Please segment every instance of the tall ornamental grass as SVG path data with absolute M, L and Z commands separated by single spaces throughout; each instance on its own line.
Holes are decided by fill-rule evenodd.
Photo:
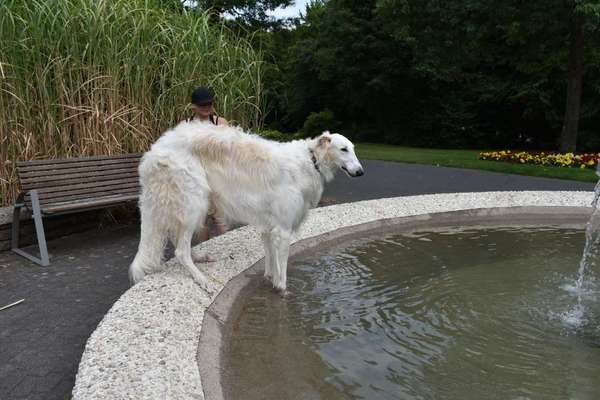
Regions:
M 144 151 L 167 128 L 189 115 L 189 95 L 194 86 L 211 85 L 217 93 L 217 108 L 219 113 L 247 128 L 258 129 L 262 121 L 263 99 L 261 78 L 263 66 L 261 56 L 249 43 L 223 26 L 210 23 L 207 15 L 197 12 L 178 12 L 158 7 L 156 0 L 1 0 L 0 5 L 0 192 L 2 205 L 11 204 L 17 192 L 15 166 L 16 160 L 114 154 Z

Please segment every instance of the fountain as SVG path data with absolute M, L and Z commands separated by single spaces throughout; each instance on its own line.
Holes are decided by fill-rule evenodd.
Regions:
M 226 399 L 258 400 L 292 398 L 295 392 L 327 400 L 358 399 L 487 398 L 594 399 L 600 391 L 600 346 L 596 316 L 600 314 L 590 283 L 593 257 L 588 255 L 582 281 L 580 325 L 567 324 L 560 318 L 562 312 L 570 310 L 578 300 L 576 294 L 556 289 L 570 279 L 574 287 L 573 268 L 581 259 L 582 229 L 567 224 L 562 226 L 549 223 L 544 226 L 456 226 L 420 229 L 406 232 L 375 233 L 323 248 L 293 260 L 289 284 L 289 296 L 282 299 L 264 285 L 258 285 L 241 300 L 239 317 L 231 322 L 231 334 L 224 357 Z M 271 385 L 274 375 L 285 385 Z
M 581 260 L 585 224 L 590 220 L 590 192 L 507 192 L 444 194 L 375 200 L 316 209 L 295 241 L 288 297 L 280 297 L 263 284 L 262 246 L 252 230 L 241 228 L 203 244 L 203 250 L 230 255 L 208 269 L 217 282 L 228 282 L 212 304 L 179 268 L 153 274 L 121 297 L 87 342 L 73 391 L 73 399 L 140 398 L 275 399 L 303 397 L 335 399 L 370 398 L 494 398 L 595 399 L 600 391 L 600 334 L 593 301 L 581 296 L 589 322 L 575 332 L 558 317 L 577 303 L 575 293 L 556 289 L 568 281 L 576 288 L 575 267 Z M 581 287 L 589 285 L 592 265 L 587 265 Z M 281 396 L 280 390 L 292 391 L 290 396 Z M 548 311 L 555 310 L 554 318 L 548 318 Z
M 231 328 L 222 361 L 228 373 L 223 382 L 227 390 L 226 399 L 272 399 L 289 398 L 300 392 L 312 398 L 343 399 L 378 398 L 499 398 L 592 399 L 600 392 L 598 373 L 600 366 L 600 306 L 595 270 L 600 258 L 600 182 L 595 186 L 592 215 L 569 221 L 553 216 L 530 225 L 522 221 L 478 226 L 475 221 L 462 220 L 461 224 L 405 230 L 379 231 L 328 246 L 294 260 L 289 283 L 289 296 L 283 300 L 259 284 L 248 291 L 235 306 L 238 314 L 228 323 Z M 582 257 L 581 250 L 584 223 L 586 240 Z M 271 385 L 273 375 L 286 384 Z
M 595 283 L 594 268 L 600 252 L 600 211 L 598 208 L 598 201 L 600 197 L 600 179 L 594 188 L 595 195 L 592 204 L 593 212 L 586 226 L 586 241 L 582 257 L 580 263 L 576 281 L 574 285 L 566 285 L 562 287 L 577 296 L 577 304 L 570 310 L 562 314 L 561 318 L 565 324 L 576 329 L 583 328 L 590 320 L 591 314 L 587 303 L 594 300 L 596 290 Z M 600 164 L 599 162 L 596 173 L 600 178 Z

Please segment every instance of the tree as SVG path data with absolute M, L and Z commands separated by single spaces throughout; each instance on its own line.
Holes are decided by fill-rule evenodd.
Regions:
M 407 96 L 409 91 L 401 87 L 409 79 L 406 75 L 409 70 L 410 54 L 407 47 L 399 41 L 387 40 L 388 35 L 380 29 L 377 17 L 373 12 L 376 1 L 344 0 L 332 0 L 324 3 L 316 2 L 308 8 L 303 24 L 297 28 L 296 40 L 288 50 L 288 54 L 282 67 L 285 72 L 288 112 L 285 118 L 292 128 L 299 129 L 310 113 L 330 109 L 338 119 L 345 121 L 345 132 L 359 134 L 364 138 L 374 138 L 383 134 L 392 141 L 397 131 L 387 128 L 393 125 L 400 126 L 403 119 L 408 117 L 408 110 L 401 105 L 411 102 Z
M 491 126 L 486 127 L 482 116 L 495 109 L 509 117 L 506 113 L 521 112 L 512 128 L 515 132 L 538 145 L 547 146 L 559 141 L 562 151 L 575 151 L 583 90 L 582 81 L 585 70 L 598 65 L 598 54 L 587 53 L 584 44 L 589 41 L 599 42 L 597 36 L 589 34 L 598 30 L 599 3 L 595 0 L 545 0 L 496 2 L 485 0 L 448 0 L 443 2 L 424 0 L 379 0 L 379 13 L 390 16 L 386 20 L 390 30 L 414 43 L 416 68 L 429 74 L 429 79 L 468 84 L 474 89 L 471 93 L 483 108 L 467 104 L 479 127 L 489 131 Z M 599 111 L 591 106 L 586 108 L 587 119 Z M 563 121 L 560 139 L 556 139 L 560 117 Z M 503 122 L 498 118 L 494 126 L 503 129 Z M 567 78 L 557 79 L 566 68 Z
M 600 12 L 600 5 L 596 2 L 575 0 L 571 4 L 572 8 L 570 18 L 571 29 L 570 33 L 569 64 L 567 75 L 567 87 L 566 106 L 563 125 L 559 143 L 560 152 L 575 152 L 576 149 L 580 115 L 582 92 L 582 83 L 584 75 L 584 57 L 586 38 L 586 29 L 596 32 L 598 27 L 597 18 Z M 586 28 L 586 19 L 588 25 Z
M 583 36 L 585 45 L 578 55 L 581 74 L 586 73 L 585 86 L 579 83 L 578 96 L 566 97 L 577 87 L 565 80 L 569 66 L 573 20 L 565 17 L 573 14 L 573 0 L 508 0 L 500 2 L 492 0 L 331 0 L 315 3 L 309 8 L 302 24 L 285 34 L 286 40 L 279 41 L 274 59 L 280 72 L 275 94 L 278 119 L 289 130 L 299 129 L 310 113 L 330 109 L 343 125 L 344 132 L 354 132 L 362 138 L 413 145 L 449 147 L 511 147 L 543 149 L 555 147 L 559 141 L 568 103 L 578 99 L 580 111 L 573 113 L 582 133 L 582 145 L 589 150 L 598 146 L 593 139 L 600 127 L 600 35 L 596 35 L 599 6 L 597 0 L 576 0 L 577 15 L 583 15 Z
M 229 14 L 238 22 L 252 29 L 261 29 L 270 28 L 280 25 L 283 21 L 277 21 L 267 13 L 274 10 L 279 7 L 286 7 L 292 4 L 293 0 L 197 0 L 197 6 L 203 10 L 212 10 L 217 18 L 221 18 L 225 14 Z

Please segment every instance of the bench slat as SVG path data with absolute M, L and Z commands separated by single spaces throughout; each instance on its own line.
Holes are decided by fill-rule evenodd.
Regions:
M 126 192 L 135 192 L 140 193 L 141 189 L 138 183 L 132 182 L 118 187 L 100 187 L 70 192 L 59 192 L 40 194 L 39 197 L 42 204 L 60 201 L 75 198 L 75 196 L 84 197 L 91 197 L 100 196 L 104 193 L 109 192 L 115 193 Z M 28 199 L 24 200 L 28 202 Z
M 16 165 L 19 167 L 37 166 L 59 164 L 67 164 L 87 162 L 99 162 L 116 160 L 125 159 L 131 159 L 140 158 L 144 153 L 131 153 L 129 154 L 125 154 L 109 156 L 100 156 L 80 157 L 57 159 L 29 160 L 31 161 L 17 161 Z
M 37 165 L 17 167 L 18 174 L 23 176 L 34 175 L 37 173 L 42 173 L 49 171 L 71 170 L 76 171 L 80 168 L 84 168 L 109 169 L 114 167 L 112 166 L 118 167 L 119 165 L 131 167 L 139 165 L 139 159 L 118 160 L 102 160 L 90 162 L 85 161 L 62 164 L 57 164 Z
M 122 187 L 139 186 L 139 180 L 130 177 L 131 182 L 123 182 L 122 180 L 96 181 L 66 186 L 60 186 L 43 188 L 37 189 L 38 192 L 41 198 L 46 198 L 51 197 L 52 194 L 60 194 L 62 193 L 66 195 L 70 194 L 85 193 L 91 193 L 107 187 L 113 187 L 118 185 L 122 185 Z
M 125 202 L 137 200 L 139 196 L 134 195 L 109 196 L 104 198 L 100 198 L 76 202 L 62 204 L 58 204 L 48 207 L 42 211 L 46 214 L 56 214 L 77 209 L 88 209 L 102 207 Z
M 47 166 L 42 170 L 30 171 L 24 172 L 23 170 L 19 170 L 19 177 L 22 182 L 32 178 L 73 173 L 84 173 L 92 171 L 110 171 L 122 169 L 136 169 L 139 165 L 139 161 L 127 161 L 129 162 L 124 162 L 102 165 L 81 166 L 72 168 L 55 168 L 52 166 Z
M 135 194 L 139 195 L 140 191 L 139 187 L 130 187 L 126 188 L 118 187 L 120 188 L 115 188 L 98 191 L 91 193 L 82 193 L 42 198 L 40 195 L 40 204 L 45 207 L 51 204 L 61 203 L 74 201 L 84 199 L 90 199 L 112 195 L 126 194 L 128 195 Z M 26 203 L 30 200 L 25 198 Z
M 49 180 L 38 182 L 32 182 L 22 185 L 23 190 L 39 189 L 44 188 L 57 186 L 64 187 L 85 183 L 89 183 L 98 182 L 98 184 L 105 181 L 115 181 L 114 184 L 118 184 L 120 182 L 129 182 L 138 180 L 138 175 L 136 170 L 135 172 L 123 173 L 112 175 L 81 177 L 74 177 L 70 179 Z
M 59 182 L 65 182 L 65 186 L 71 185 L 67 182 L 71 182 L 76 179 L 81 179 L 95 177 L 111 176 L 116 178 L 120 176 L 127 176 L 133 174 L 137 174 L 137 168 L 121 168 L 112 170 L 104 171 L 92 170 L 81 173 L 76 173 L 56 174 L 37 177 L 30 177 L 21 180 L 21 184 L 24 188 L 31 185 L 42 184 L 46 182 L 58 182 L 57 184 L 53 184 L 53 186 L 58 185 L 63 185 Z

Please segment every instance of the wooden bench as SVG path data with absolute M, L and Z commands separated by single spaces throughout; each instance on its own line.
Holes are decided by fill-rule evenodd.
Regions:
M 127 154 L 115 156 L 102 156 L 17 162 L 17 172 L 21 191 L 15 203 L 13 214 L 11 248 L 16 253 L 43 266 L 49 265 L 49 261 L 42 217 L 90 210 L 109 207 L 138 199 L 140 190 L 138 174 L 138 165 L 142 154 Z M 23 206 L 32 212 L 39 247 L 40 259 L 19 249 L 20 211 Z

